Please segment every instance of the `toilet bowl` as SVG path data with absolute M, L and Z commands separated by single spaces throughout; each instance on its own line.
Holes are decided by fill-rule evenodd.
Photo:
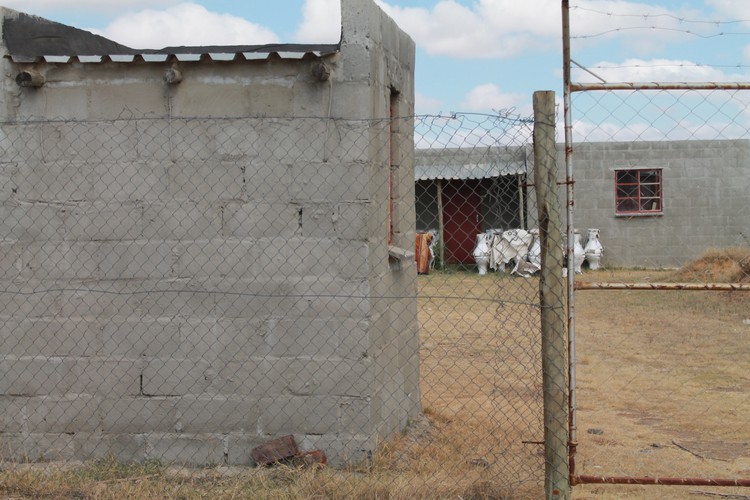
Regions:
M 584 249 L 585 254 L 585 258 L 591 270 L 596 270 L 600 268 L 603 251 L 603 247 L 600 242 L 599 237 L 599 229 L 591 228 L 588 231 L 588 240 Z
M 574 230 L 574 244 L 573 248 L 574 264 L 574 271 L 577 275 L 582 273 L 582 265 L 586 257 L 584 248 L 581 243 L 581 237 L 580 233 L 576 230 Z
M 488 239 L 491 236 L 483 233 L 477 235 L 476 240 L 476 245 L 473 251 L 473 256 L 477 264 L 480 275 L 486 275 L 489 266 L 490 254 L 490 247 Z

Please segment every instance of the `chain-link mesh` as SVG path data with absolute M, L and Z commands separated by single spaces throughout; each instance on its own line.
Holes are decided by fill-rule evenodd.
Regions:
M 575 223 L 580 232 L 575 243 L 575 252 L 584 266 L 577 278 L 576 309 L 578 433 L 577 473 L 588 476 L 631 478 L 653 477 L 735 481 L 750 480 L 750 435 L 746 420 L 750 409 L 750 293 L 750 207 L 747 196 L 750 191 L 750 140 L 746 90 L 678 90 L 577 92 L 573 94 L 573 169 L 575 173 Z M 686 495 L 684 487 L 669 494 Z
M 2 349 L 0 356 L 0 451 L 3 462 L 92 460 L 108 456 L 123 462 L 154 461 L 192 465 L 251 465 L 259 462 L 254 450 L 288 434 L 301 454 L 320 449 L 332 465 L 383 474 L 378 480 L 440 495 L 539 495 L 544 468 L 539 282 L 542 255 L 533 182 L 532 120 L 501 116 L 456 115 L 360 121 L 333 119 L 123 119 L 107 121 L 31 121 L 0 124 L 2 155 L 0 306 Z M 399 143 L 399 130 L 415 130 L 415 143 Z
M 544 469 L 539 304 L 537 278 L 519 277 L 535 275 L 540 259 L 536 226 L 536 209 L 529 143 L 531 124 L 527 121 L 465 115 L 425 119 L 420 125 L 430 127 L 430 133 L 418 133 L 415 165 L 417 235 L 430 243 L 428 262 L 420 270 L 420 318 L 422 347 L 423 398 L 425 414 L 440 416 L 440 427 L 447 440 L 442 446 L 441 458 L 447 455 L 462 471 L 457 477 L 493 476 L 495 481 L 517 487 L 541 484 Z

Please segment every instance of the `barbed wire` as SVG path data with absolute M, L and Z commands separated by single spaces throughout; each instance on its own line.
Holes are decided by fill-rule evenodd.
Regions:
M 681 25 L 692 25 L 721 27 L 731 25 L 738 25 L 750 23 L 748 19 L 721 20 L 690 19 L 666 13 L 660 13 L 656 14 L 648 13 L 633 14 L 629 13 L 620 13 L 613 11 L 605 11 L 588 8 L 578 5 L 571 6 L 571 11 L 579 11 L 613 18 L 632 19 L 640 19 L 647 21 L 662 19 L 667 19 L 675 21 Z M 726 36 L 750 36 L 750 31 L 722 31 L 704 34 L 691 29 L 684 29 L 668 26 L 660 26 L 656 24 L 649 25 L 627 26 L 618 27 L 595 33 L 571 36 L 572 39 L 586 39 L 595 38 L 625 31 L 646 30 L 663 31 L 684 34 L 704 39 L 708 39 Z
M 644 68 L 716 68 L 739 69 L 750 68 L 750 65 L 740 63 L 731 65 L 727 64 L 722 65 L 718 64 L 694 63 L 690 64 L 681 63 L 679 64 L 630 64 L 608 65 L 599 64 L 587 66 L 590 69 L 621 69 Z
M 716 40 L 728 37 L 750 37 L 750 30 L 745 30 L 737 27 L 750 25 L 750 19 L 720 19 L 692 18 L 671 13 L 665 8 L 653 12 L 637 13 L 629 12 L 624 8 L 606 10 L 587 7 L 583 5 L 570 5 L 570 14 L 577 13 L 590 19 L 599 19 L 598 27 L 601 31 L 582 33 L 570 36 L 571 40 L 582 41 L 617 35 L 632 36 L 640 32 L 651 32 L 656 36 L 660 34 L 671 37 L 678 36 L 690 37 L 696 40 Z M 642 64 L 637 62 L 612 65 L 600 63 L 586 65 L 588 69 L 597 70 L 630 69 L 706 69 L 743 71 L 750 67 L 742 62 L 732 63 L 693 62 L 688 60 L 693 56 L 682 57 L 685 61 L 675 61 L 679 56 L 660 63 L 653 61 Z
M 701 34 L 691 30 L 685 30 L 673 28 L 660 27 L 652 25 L 650 26 L 639 26 L 616 28 L 588 35 L 574 35 L 570 37 L 573 39 L 587 39 L 605 36 L 612 33 L 616 33 L 625 31 L 646 30 L 663 31 L 681 33 L 705 39 L 709 39 L 724 36 L 746 36 L 750 35 L 750 32 L 723 32 L 706 35 Z
M 693 20 L 669 14 L 652 14 L 648 13 L 644 14 L 632 14 L 618 13 L 611 11 L 602 11 L 595 9 L 586 8 L 579 5 L 572 5 L 571 9 L 609 16 L 610 17 L 637 18 L 649 19 L 654 18 L 666 18 L 675 20 L 681 23 L 690 24 L 709 24 L 719 26 L 729 24 L 735 24 L 750 23 L 750 19 L 742 19 L 725 21 L 717 20 L 710 21 L 704 20 Z

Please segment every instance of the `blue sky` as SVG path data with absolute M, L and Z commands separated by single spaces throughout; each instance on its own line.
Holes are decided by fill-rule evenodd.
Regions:
M 530 115 L 532 94 L 537 90 L 553 90 L 562 96 L 561 1 L 553 0 L 377 0 L 384 10 L 415 39 L 418 48 L 416 73 L 417 113 L 430 113 L 460 111 L 487 112 L 511 109 L 523 115 Z M 572 58 L 608 81 L 748 81 L 750 58 L 750 0 L 662 0 L 645 2 L 610 0 L 570 0 L 573 41 Z M 339 0 L 191 0 L 1 0 L 5 6 L 97 32 L 134 48 L 157 48 L 169 45 L 252 44 L 283 42 L 338 42 L 340 18 Z M 580 71 L 573 76 L 575 81 L 595 81 Z

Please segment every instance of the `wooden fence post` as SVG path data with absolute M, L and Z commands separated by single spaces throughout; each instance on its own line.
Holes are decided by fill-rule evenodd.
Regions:
M 551 91 L 538 91 L 533 94 L 534 114 L 534 182 L 537 195 L 539 229 L 542 263 L 540 286 L 544 415 L 545 479 L 546 499 L 570 499 L 570 484 L 568 454 L 568 423 L 567 374 L 568 370 L 565 307 L 565 288 L 562 274 L 563 252 L 558 195 L 555 134 L 555 94 Z

